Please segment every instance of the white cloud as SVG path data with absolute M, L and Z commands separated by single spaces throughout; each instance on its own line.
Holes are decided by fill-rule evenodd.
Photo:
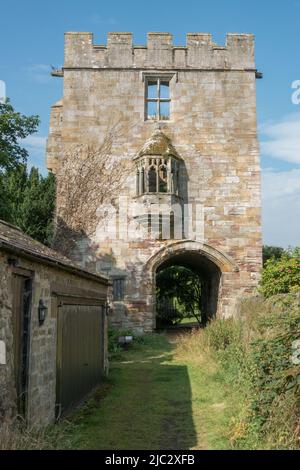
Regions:
M 263 171 L 262 180 L 263 184 L 262 188 L 263 196 L 263 224 L 264 244 L 277 245 L 286 247 L 289 245 L 296 246 L 300 246 L 300 169 L 295 169 L 288 171 L 277 171 L 270 169 Z
M 263 155 L 268 156 L 291 163 L 300 164 L 300 113 L 294 113 L 277 122 L 263 125 L 260 130 L 262 135 L 261 150 Z
M 46 147 L 47 137 L 36 135 L 32 135 L 22 140 L 22 144 L 25 145 L 28 150 L 36 151 L 45 150 Z
M 0 104 L 6 102 L 6 83 L 4 81 L 0 80 Z
M 51 80 L 51 65 L 49 64 L 35 64 L 28 66 L 24 67 L 24 69 L 27 74 L 29 79 L 38 83 L 45 84 L 49 83 Z
M 46 172 L 45 159 L 46 151 L 46 146 L 47 138 L 43 136 L 35 135 L 31 135 L 21 141 L 21 143 L 27 150 L 29 154 L 28 165 L 29 169 L 32 166 L 38 167 L 43 174 L 47 173 Z

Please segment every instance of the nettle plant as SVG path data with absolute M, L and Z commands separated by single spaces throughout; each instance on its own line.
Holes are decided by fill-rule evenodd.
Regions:
M 294 293 L 300 292 L 300 257 L 299 248 L 292 251 L 285 252 L 279 260 L 272 259 L 268 260 L 262 273 L 262 277 L 259 291 L 267 298 L 277 294 Z

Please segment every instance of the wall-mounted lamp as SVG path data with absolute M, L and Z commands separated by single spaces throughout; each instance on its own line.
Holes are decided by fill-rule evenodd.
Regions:
M 46 305 L 45 305 L 43 300 L 41 298 L 39 301 L 38 312 L 38 317 L 39 323 L 41 326 L 44 322 L 47 314 L 48 309 Z

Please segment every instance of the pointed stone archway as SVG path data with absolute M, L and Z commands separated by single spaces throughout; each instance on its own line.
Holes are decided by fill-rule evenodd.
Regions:
M 149 281 L 146 283 L 149 312 L 152 323 L 152 329 L 155 329 L 156 319 L 156 275 L 158 271 L 164 268 L 175 265 L 185 266 L 199 273 L 203 280 L 203 289 L 202 310 L 207 318 L 212 318 L 216 316 L 226 317 L 234 313 L 233 308 L 235 304 L 235 290 L 234 285 L 239 275 L 239 269 L 236 263 L 226 255 L 220 251 L 209 245 L 189 240 L 184 241 L 178 241 L 167 245 L 156 252 L 147 262 L 145 268 L 146 272 L 144 277 Z

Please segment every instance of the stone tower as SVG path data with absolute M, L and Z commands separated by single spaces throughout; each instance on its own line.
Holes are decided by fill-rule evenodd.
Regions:
M 111 322 L 114 326 L 149 332 L 155 327 L 155 275 L 163 267 L 178 264 L 190 267 L 202 274 L 203 308 L 208 316 L 217 315 L 227 317 L 236 313 L 239 298 L 253 292 L 258 283 L 262 260 L 260 172 L 256 116 L 256 79 L 259 75 L 255 67 L 254 54 L 254 37 L 250 34 L 228 34 L 225 46 L 215 45 L 210 34 L 187 33 L 185 46 L 173 46 L 170 33 L 148 33 L 147 46 L 133 45 L 131 33 L 109 33 L 107 45 L 94 45 L 92 32 L 65 33 L 65 60 L 63 68 L 54 74 L 64 77 L 64 97 L 52 107 L 47 153 L 47 167 L 58 176 L 56 245 L 70 257 L 87 267 L 109 275 L 112 279 L 111 306 Z M 70 219 L 70 201 L 74 215 Z M 99 207 L 94 206 L 98 196 Z

